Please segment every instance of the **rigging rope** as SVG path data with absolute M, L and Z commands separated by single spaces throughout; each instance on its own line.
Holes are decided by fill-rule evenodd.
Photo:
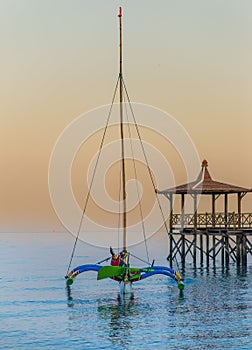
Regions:
M 154 180 L 149 164 L 144 147 L 142 141 L 141 135 L 137 124 L 133 109 L 125 83 L 123 77 L 122 79 L 124 88 L 126 93 L 127 99 L 128 102 L 130 107 L 134 122 L 135 127 L 139 138 L 142 150 L 144 156 L 148 171 L 152 184 L 155 193 L 156 193 L 156 197 L 159 207 L 163 221 L 163 222 L 168 235 L 169 233 L 168 227 L 164 216 L 164 215 L 159 198 L 156 192 L 156 191 Z
M 151 265 L 149 261 L 147 262 L 144 260 L 136 256 L 131 253 L 130 252 L 130 256 L 131 256 L 142 262 L 144 262 L 146 264 Z
M 118 87 L 120 76 L 118 76 L 117 82 L 114 91 L 113 96 L 108 115 L 104 131 L 100 145 L 94 169 L 91 180 L 90 185 L 86 199 L 79 225 L 77 232 L 76 238 L 74 243 L 69 263 L 67 270 L 67 274 L 69 273 L 70 267 L 72 262 L 76 247 L 80 232 L 83 220 L 86 210 L 88 202 L 90 197 L 91 191 L 95 176 L 98 164 L 103 146 L 104 145 L 105 137 L 107 130 L 113 107 L 116 94 Z
M 138 137 L 140 141 L 141 146 L 144 157 L 147 167 L 148 171 L 156 197 L 162 218 L 167 234 L 170 236 L 167 224 L 165 218 L 164 213 L 162 209 L 160 200 L 156 191 L 154 179 L 151 171 L 147 157 L 142 141 L 141 135 L 138 127 L 133 109 L 129 96 L 123 76 L 122 78 L 123 86 L 126 93 L 127 99 L 128 104 L 129 104 L 134 123 Z M 178 261 L 177 264 L 178 266 Z
M 128 124 L 127 122 L 128 128 L 129 138 L 130 142 L 131 150 L 133 160 L 134 174 L 135 178 L 137 181 L 136 185 L 139 208 L 141 220 L 142 229 L 143 233 L 145 246 L 147 259 L 148 260 L 148 264 L 150 264 L 149 259 L 149 254 L 147 244 L 146 234 L 144 222 L 142 207 L 141 202 L 140 194 L 139 190 L 137 173 L 135 157 L 134 156 L 134 151 L 132 141 L 132 136 L 130 128 L 128 112 L 125 104 L 126 117 L 127 117 Z

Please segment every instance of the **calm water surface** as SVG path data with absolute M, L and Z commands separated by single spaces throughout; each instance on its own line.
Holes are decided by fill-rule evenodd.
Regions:
M 65 288 L 64 276 L 71 251 L 73 239 L 69 234 L 0 234 L 1 285 L 0 296 L 1 307 L 0 332 L 0 349 L 162 349 L 252 349 L 252 266 L 251 261 L 246 269 L 237 270 L 232 264 L 228 270 L 220 267 L 200 268 L 194 269 L 190 264 L 186 267 L 185 276 L 186 288 L 181 295 L 173 281 L 161 276 L 138 282 L 134 288 L 134 299 L 122 300 L 118 298 L 118 286 L 113 280 L 96 281 L 96 273 L 89 273 L 78 276 L 70 291 Z M 76 257 L 77 263 L 96 262 L 106 254 L 105 250 L 96 249 L 83 244 L 81 248 L 83 254 Z

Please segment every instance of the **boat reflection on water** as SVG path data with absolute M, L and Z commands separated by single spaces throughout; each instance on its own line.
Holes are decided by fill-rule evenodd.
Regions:
M 131 343 L 135 332 L 134 321 L 132 324 L 132 320 L 136 319 L 139 315 L 139 306 L 138 302 L 135 298 L 133 293 L 123 295 L 119 292 L 117 298 L 113 301 L 107 304 L 106 300 L 100 300 L 97 309 L 99 316 L 102 320 L 105 320 L 108 326 L 108 337 L 111 342 L 113 346 L 119 346 L 123 348 Z
M 68 285 L 66 289 L 67 305 L 70 308 L 68 329 L 71 334 L 75 334 L 76 329 L 86 329 L 86 322 L 94 322 L 101 332 L 107 334 L 107 340 L 111 345 L 124 348 L 131 344 L 134 338 L 135 328 L 134 324 L 136 319 L 138 319 L 141 313 L 141 308 L 143 304 L 141 306 L 136 298 L 135 299 L 134 293 L 129 293 L 125 294 L 119 293 L 112 298 L 108 297 L 100 298 L 96 299 L 92 298 L 83 298 L 71 293 L 71 289 Z M 88 342 L 91 336 L 85 332 L 83 334 L 83 341 Z M 149 309 L 149 305 L 144 304 L 145 308 Z
M 72 296 L 71 289 L 67 284 L 66 287 L 66 291 L 67 299 L 67 303 L 68 307 L 72 307 L 74 306 L 74 302 Z

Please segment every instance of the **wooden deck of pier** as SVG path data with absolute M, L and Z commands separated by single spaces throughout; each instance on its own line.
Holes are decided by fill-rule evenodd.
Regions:
M 242 213 L 242 199 L 247 193 L 252 192 L 252 189 L 245 188 L 219 182 L 213 180 L 207 168 L 208 164 L 205 159 L 202 163 L 202 168 L 198 177 L 194 182 L 189 183 L 158 192 L 163 195 L 169 200 L 170 206 L 169 235 L 169 254 L 167 258 L 172 267 L 174 260 L 180 260 L 183 266 L 186 262 L 187 257 L 191 259 L 196 266 L 197 261 L 208 266 L 211 260 L 214 264 L 218 258 L 223 266 L 227 266 L 231 261 L 235 262 L 240 266 L 246 266 L 248 255 L 252 255 L 252 213 Z M 199 199 L 201 195 L 207 195 L 211 196 L 212 206 L 211 212 L 199 213 L 197 209 Z M 237 212 L 231 212 L 228 211 L 230 194 L 237 194 Z M 173 199 L 176 194 L 181 195 L 181 211 L 177 215 L 173 211 Z M 188 214 L 186 211 L 185 198 L 186 194 L 193 198 L 193 212 Z M 223 204 L 223 212 L 216 212 L 215 208 L 216 199 L 222 195 L 224 199 Z

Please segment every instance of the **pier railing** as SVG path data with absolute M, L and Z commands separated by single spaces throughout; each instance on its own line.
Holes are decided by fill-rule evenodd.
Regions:
M 252 228 L 252 213 L 244 213 L 240 214 L 233 212 L 226 213 L 228 214 L 222 213 L 214 213 L 216 214 L 209 213 L 198 213 L 195 218 L 195 214 L 172 214 L 172 226 L 175 227 L 191 228 L 195 226 L 195 222 L 198 229 L 199 228 L 227 228 L 231 229 L 246 228 Z

